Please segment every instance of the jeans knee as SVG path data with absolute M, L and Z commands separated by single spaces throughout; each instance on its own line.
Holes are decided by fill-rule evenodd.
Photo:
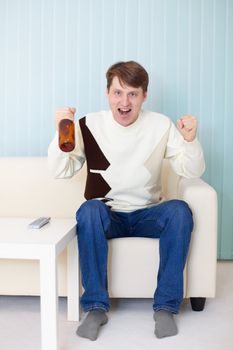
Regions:
M 192 230 L 193 226 L 193 217 L 192 212 L 189 206 L 185 201 L 181 200 L 173 200 L 172 199 L 171 204 L 175 213 L 175 216 L 176 220 L 180 220 L 184 223 L 185 222 L 190 224 Z
M 83 203 L 78 210 L 76 214 L 77 226 L 77 233 L 79 244 L 85 242 L 98 241 L 104 237 L 104 232 L 108 229 L 110 222 L 109 215 L 109 211 L 108 207 L 104 203 L 99 200 L 89 200 Z
M 76 218 L 79 219 L 77 218 L 81 215 L 79 214 L 86 215 L 90 215 L 105 208 L 106 205 L 104 203 L 97 199 L 91 199 L 81 204 L 81 205 L 77 211 L 76 214 Z
M 176 211 L 178 213 L 176 214 L 185 215 L 192 215 L 192 212 L 190 208 L 186 202 L 182 200 L 174 199 L 175 200 L 170 200 L 170 205 L 172 206 L 172 210 Z
M 88 227 L 92 229 L 92 231 L 93 231 L 101 226 L 102 226 L 104 230 L 107 230 L 108 226 L 109 226 L 110 220 L 109 218 L 110 216 L 109 212 L 110 210 L 105 203 L 97 199 L 90 199 L 92 200 L 88 200 L 81 205 L 76 214 L 76 219 L 78 224 L 78 228 L 83 227 Z

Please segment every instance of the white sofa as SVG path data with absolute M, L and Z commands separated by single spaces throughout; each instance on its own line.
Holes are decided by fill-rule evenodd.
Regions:
M 84 191 L 86 171 L 85 166 L 73 179 L 56 180 L 49 174 L 46 157 L 2 157 L 0 161 L 0 217 L 28 217 L 32 219 L 41 216 L 62 217 L 74 217 L 77 209 L 84 200 L 83 195 Z M 193 212 L 195 225 L 192 237 L 189 254 L 184 274 L 184 297 L 189 298 L 207 298 L 215 296 L 216 273 L 217 229 L 217 198 L 215 190 L 201 179 L 191 179 L 180 178 L 171 171 L 168 161 L 164 161 L 163 172 L 163 189 L 167 198 L 179 198 L 185 200 L 190 206 Z M 109 292 L 111 297 L 137 297 L 152 298 L 156 285 L 156 278 L 159 260 L 158 248 L 159 244 L 158 240 L 146 238 L 122 238 L 109 241 Z M 0 274 L 1 278 L 0 295 L 39 295 L 39 267 L 37 261 L 21 260 L 0 260 Z M 66 251 L 61 254 L 59 261 L 59 296 L 67 296 L 66 279 Z

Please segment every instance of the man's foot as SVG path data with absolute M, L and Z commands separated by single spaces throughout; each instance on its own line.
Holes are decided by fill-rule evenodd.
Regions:
M 89 311 L 86 317 L 82 323 L 78 328 L 76 332 L 80 337 L 88 338 L 89 339 L 93 341 L 97 339 L 99 331 L 101 326 L 107 323 L 108 319 L 106 313 L 103 309 L 94 309 L 90 311 Z
M 165 337 L 172 336 L 176 335 L 178 332 L 178 330 L 175 322 L 172 313 L 166 310 L 158 310 L 160 311 L 155 311 L 153 317 L 155 321 L 155 330 L 154 332 L 157 338 L 161 338 Z

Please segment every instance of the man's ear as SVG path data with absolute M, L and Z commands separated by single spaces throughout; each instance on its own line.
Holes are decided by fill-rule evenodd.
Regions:
M 142 102 L 146 101 L 147 97 L 147 92 L 145 92 L 144 95 L 144 101 Z
M 107 97 L 109 94 L 109 89 L 107 87 L 106 92 Z

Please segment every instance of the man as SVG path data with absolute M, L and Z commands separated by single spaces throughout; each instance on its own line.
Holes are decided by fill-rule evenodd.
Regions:
M 189 178 L 200 177 L 205 167 L 202 149 L 196 137 L 197 121 L 193 116 L 184 116 L 179 119 L 176 128 L 169 118 L 161 114 L 142 110 L 142 106 L 147 97 L 148 75 L 145 69 L 139 64 L 133 61 L 116 63 L 109 68 L 106 75 L 107 81 L 107 95 L 111 111 L 88 114 L 76 123 L 76 147 L 71 153 L 64 153 L 59 149 L 57 134 L 49 148 L 49 157 L 51 168 L 56 178 L 70 177 L 77 173 L 86 161 L 88 172 L 85 193 L 86 200 L 77 211 L 77 230 L 81 269 L 84 292 L 81 298 L 82 309 L 88 314 L 77 330 L 77 335 L 93 340 L 97 339 L 100 326 L 108 322 L 107 313 L 110 307 L 107 286 L 107 257 L 108 249 L 107 240 L 120 237 L 149 237 L 160 239 L 160 262 L 157 287 L 155 291 L 153 305 L 155 325 L 155 335 L 160 338 L 177 334 L 177 328 L 173 315 L 178 313 L 183 296 L 183 271 L 186 261 L 193 224 L 191 210 L 185 202 L 177 200 L 165 201 L 161 194 L 161 168 L 163 159 L 168 157 L 176 174 Z M 56 111 L 56 126 L 62 118 L 74 119 L 75 108 L 62 108 Z

